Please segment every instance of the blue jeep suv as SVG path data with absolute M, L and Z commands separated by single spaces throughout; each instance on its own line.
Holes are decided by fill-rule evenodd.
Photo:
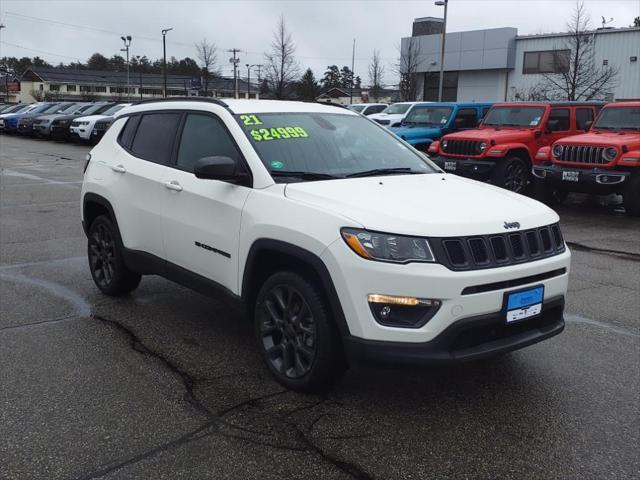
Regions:
M 419 150 L 427 152 L 430 144 L 444 135 L 455 131 L 476 128 L 478 124 L 491 107 L 493 103 L 431 102 L 417 103 L 404 119 L 400 127 L 390 128 L 392 132 Z

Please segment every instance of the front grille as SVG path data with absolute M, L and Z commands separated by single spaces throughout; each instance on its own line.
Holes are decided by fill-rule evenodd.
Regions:
M 109 127 L 111 123 L 109 122 L 98 122 L 94 125 L 94 129 L 97 131 L 106 131 Z
M 565 246 L 560 229 L 558 224 L 546 226 L 524 231 L 480 236 L 435 238 L 430 240 L 438 261 L 452 270 L 471 270 L 500 267 L 510 265 L 529 262 L 559 254 L 565 251 Z
M 71 124 L 72 127 L 76 127 L 80 126 L 80 122 L 78 121 L 72 121 Z
M 475 156 L 481 154 L 479 146 L 482 142 L 473 140 L 463 140 L 447 139 L 447 145 L 446 149 L 443 149 L 446 153 L 454 155 L 470 155 Z
M 566 145 L 561 145 L 562 151 L 560 155 L 555 157 L 560 161 L 569 162 L 591 164 L 596 164 L 600 165 L 610 163 L 604 158 L 603 154 L 605 147 L 586 146 Z

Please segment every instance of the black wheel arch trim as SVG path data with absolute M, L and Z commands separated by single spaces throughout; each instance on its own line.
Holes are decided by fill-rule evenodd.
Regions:
M 319 278 L 328 300 L 331 311 L 335 320 L 341 336 L 346 337 L 350 335 L 350 331 L 337 292 L 330 274 L 323 260 L 317 255 L 301 247 L 279 240 L 265 238 L 261 238 L 254 241 L 246 258 L 243 274 L 241 292 L 241 296 L 243 303 L 247 304 L 250 291 L 250 283 L 253 276 L 253 271 L 258 267 L 256 259 L 261 252 L 268 251 L 275 252 L 293 257 L 311 267 Z
M 90 226 L 87 222 L 86 215 L 87 208 L 87 204 L 92 203 L 96 203 L 107 209 L 111 220 L 119 233 L 119 229 L 116 216 L 113 208 L 110 202 L 104 197 L 100 195 L 90 192 L 86 192 L 82 200 L 82 226 L 86 236 L 88 233 Z

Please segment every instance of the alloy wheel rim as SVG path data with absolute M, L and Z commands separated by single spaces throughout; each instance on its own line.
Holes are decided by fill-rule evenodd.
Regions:
M 112 283 L 115 273 L 115 246 L 112 235 L 104 225 L 99 225 L 89 238 L 89 257 L 91 269 L 98 284 L 105 287 Z
M 268 361 L 275 370 L 286 377 L 294 379 L 303 377 L 311 370 L 316 354 L 316 325 L 310 307 L 300 292 L 288 285 L 279 285 L 272 288 L 267 294 L 262 304 L 260 320 L 260 336 Z
M 505 186 L 510 190 L 519 193 L 523 189 L 525 180 L 523 175 L 524 171 L 523 167 L 518 164 L 512 164 L 507 167 L 507 171 L 505 181 Z

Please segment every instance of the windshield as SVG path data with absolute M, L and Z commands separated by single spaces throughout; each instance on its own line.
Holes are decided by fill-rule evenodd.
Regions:
M 16 113 L 21 112 L 25 110 L 29 109 L 30 106 L 28 105 L 19 105 L 15 106 L 11 106 L 13 107 L 3 112 L 4 113 Z
M 360 112 L 362 112 L 366 106 L 367 105 L 349 105 L 347 108 L 353 111 Z
M 544 107 L 493 107 L 488 112 L 483 122 L 484 126 L 504 126 L 527 127 L 534 127 L 539 125 L 544 113 Z
M 313 177 L 338 178 L 348 176 L 362 176 L 392 173 L 432 173 L 437 171 L 423 157 L 413 151 L 394 136 L 383 131 L 374 123 L 356 115 L 325 113 L 265 113 L 257 115 L 236 115 L 238 121 L 264 164 L 276 181 L 283 182 L 318 179 Z
M 429 125 L 441 127 L 447 124 L 454 108 L 450 107 L 424 106 L 415 106 L 407 115 L 405 118 L 404 123 L 409 125 L 414 124 Z
M 55 113 L 61 108 L 60 104 L 54 104 L 40 110 L 34 110 L 35 113 L 44 113 L 46 114 Z
M 74 111 L 77 107 L 76 104 L 68 104 L 66 105 L 58 106 L 58 109 L 53 113 L 61 113 L 70 112 Z
M 640 130 L 640 107 L 609 107 L 603 109 L 593 125 L 593 129 L 609 129 Z
M 411 104 L 402 103 L 399 103 L 388 106 L 383 112 L 380 113 L 391 114 L 402 114 L 406 113 L 408 109 L 413 105 Z
M 102 112 L 102 114 L 107 115 L 112 115 L 114 114 L 125 107 L 125 105 L 123 105 L 117 104 L 119 105 L 114 105 Z
M 90 105 L 87 109 L 82 111 L 82 113 L 89 115 L 95 114 L 99 114 L 101 113 L 112 106 L 111 104 L 99 104 L 97 105 Z

